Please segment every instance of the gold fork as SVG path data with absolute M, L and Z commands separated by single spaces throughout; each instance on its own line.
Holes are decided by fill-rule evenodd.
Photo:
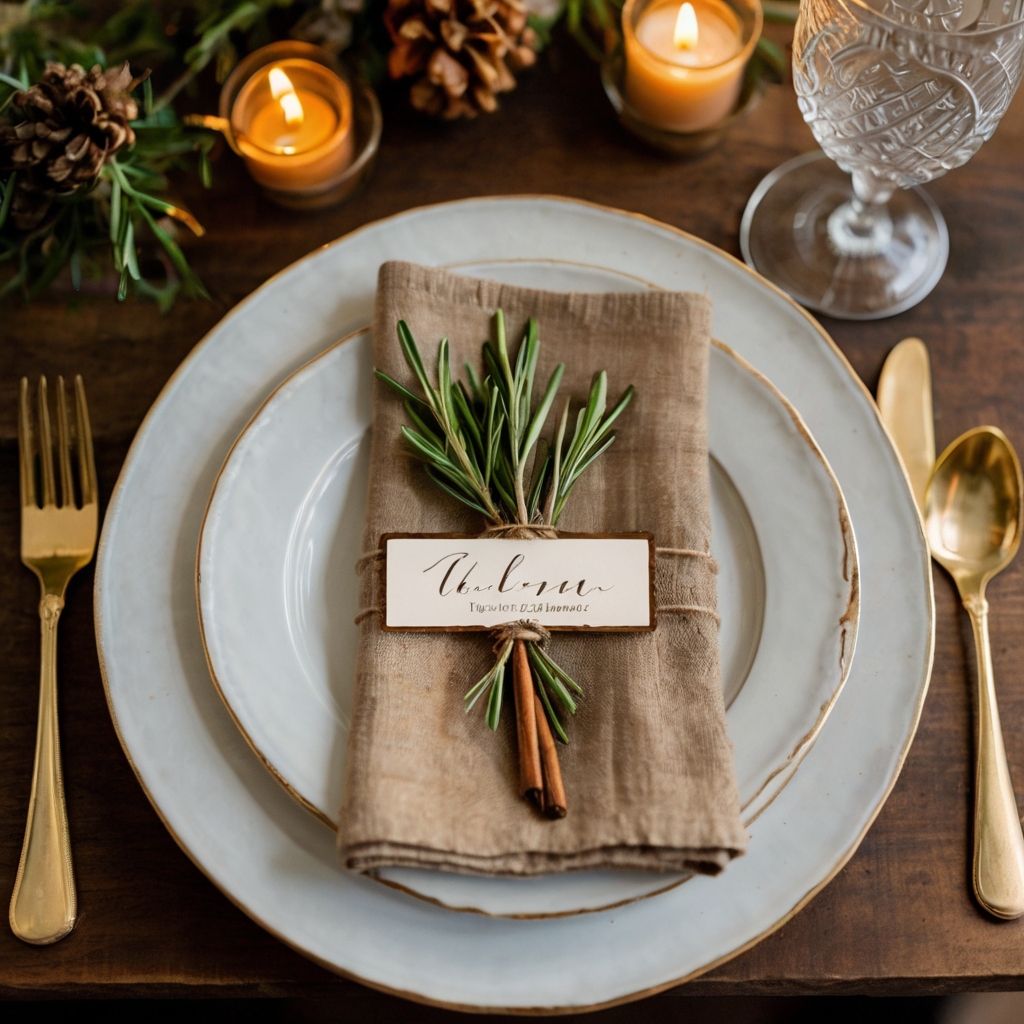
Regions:
M 63 377 L 57 377 L 57 441 L 60 493 L 58 504 L 46 378 L 40 377 L 38 396 L 38 433 L 34 432 L 27 379 L 21 379 L 19 402 L 19 440 L 21 507 L 21 559 L 40 580 L 41 661 L 39 710 L 34 768 L 26 831 L 10 907 L 10 925 L 16 936 L 32 944 L 50 944 L 72 931 L 78 911 L 62 775 L 58 725 L 56 677 L 57 628 L 68 580 L 93 558 L 98 522 L 97 481 L 83 379 L 75 377 L 76 417 L 70 425 Z M 72 452 L 77 452 L 80 508 L 77 503 L 72 468 Z

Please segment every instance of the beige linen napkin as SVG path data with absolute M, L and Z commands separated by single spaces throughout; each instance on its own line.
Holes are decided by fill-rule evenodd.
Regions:
M 618 440 L 580 479 L 559 522 L 561 530 L 583 532 L 652 531 L 656 540 L 657 630 L 649 633 L 554 634 L 551 654 L 587 692 L 575 717 L 565 716 L 571 744 L 558 747 L 569 807 L 566 819 L 547 821 L 519 797 L 514 708 L 507 702 L 496 734 L 487 729 L 481 704 L 466 714 L 461 697 L 493 662 L 490 634 L 382 633 L 377 612 L 361 615 L 355 695 L 338 844 L 343 865 L 359 872 L 396 864 L 489 875 L 525 875 L 606 867 L 717 872 L 746 845 L 724 712 L 718 658 L 715 564 L 710 557 L 710 504 L 706 411 L 711 303 L 692 293 L 557 294 L 482 281 L 403 263 L 386 263 L 380 272 L 374 327 L 375 366 L 415 388 L 396 339 L 397 320 L 407 320 L 432 376 L 439 339 L 450 337 L 453 368 L 469 361 L 479 370 L 481 341 L 491 335 L 493 312 L 502 307 L 515 346 L 530 315 L 539 318 L 542 357 L 536 379 L 543 383 L 559 361 L 567 366 L 561 393 L 584 401 L 594 371 L 608 369 L 610 405 L 630 382 L 637 396 L 616 425 Z M 365 551 L 374 551 L 383 532 L 482 532 L 483 521 L 435 486 L 409 452 L 398 430 L 406 418 L 400 399 L 376 381 Z M 363 609 L 378 607 L 376 564 L 371 556 L 359 563 Z

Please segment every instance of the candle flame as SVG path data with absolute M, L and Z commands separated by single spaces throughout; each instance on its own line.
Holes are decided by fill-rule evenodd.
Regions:
M 301 123 L 304 119 L 304 111 L 290 79 L 282 69 L 275 67 L 269 71 L 269 83 L 272 95 L 279 103 L 282 109 L 286 123 L 292 125 Z
M 693 49 L 698 43 L 698 26 L 694 6 L 689 2 L 684 2 L 679 10 L 674 32 L 674 46 L 679 49 Z

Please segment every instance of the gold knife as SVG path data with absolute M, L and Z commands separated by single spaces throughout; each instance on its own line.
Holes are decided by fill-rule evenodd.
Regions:
M 935 447 L 930 366 L 927 348 L 919 338 L 911 337 L 903 340 L 892 349 L 882 368 L 877 391 L 877 401 L 883 421 L 890 432 L 906 469 L 918 508 L 923 515 L 925 490 L 935 463 Z

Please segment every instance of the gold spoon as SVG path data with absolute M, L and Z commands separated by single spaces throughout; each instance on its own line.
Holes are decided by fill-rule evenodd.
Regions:
M 925 495 L 924 518 L 931 554 L 952 576 L 971 619 L 976 647 L 978 680 L 973 885 L 978 902 L 995 917 L 1012 919 L 1024 916 L 1024 839 L 1006 758 L 995 692 L 988 629 L 988 603 L 984 596 L 987 582 L 1010 563 L 1019 547 L 1024 519 L 1022 496 L 1024 490 L 1020 462 L 1009 440 L 998 428 L 983 426 L 964 433 L 942 453 L 930 478 Z

